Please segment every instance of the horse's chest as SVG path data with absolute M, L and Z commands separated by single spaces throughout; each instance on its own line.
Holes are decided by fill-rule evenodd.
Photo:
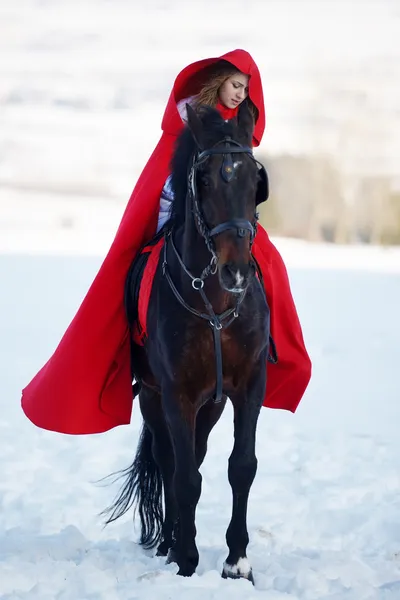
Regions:
M 244 376 L 249 364 L 253 364 L 253 357 L 258 355 L 263 345 L 262 336 L 256 332 L 244 332 L 232 325 L 220 331 L 220 335 L 215 339 L 213 330 L 210 324 L 188 332 L 188 338 L 182 349 L 182 366 L 187 378 L 210 383 L 215 381 L 216 357 L 217 350 L 216 346 L 220 345 L 222 357 L 224 379 L 232 379 L 237 380 L 239 371 Z M 193 345 L 196 349 L 193 359 Z
M 248 365 L 253 364 L 254 357 L 259 355 L 260 349 L 264 345 L 260 335 L 248 333 L 245 335 L 235 337 L 229 329 L 221 332 L 221 343 L 224 368 L 224 374 L 227 375 L 231 374 L 237 376 L 237 369 L 246 369 Z M 215 357 L 215 351 L 213 346 L 213 351 Z

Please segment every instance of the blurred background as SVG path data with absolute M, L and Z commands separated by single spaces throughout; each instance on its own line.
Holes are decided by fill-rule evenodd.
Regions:
M 259 65 L 264 85 L 267 125 L 263 141 L 257 153 L 270 172 L 271 198 L 262 215 L 263 223 L 273 235 L 336 243 L 400 245 L 400 2 L 396 0 L 235 0 L 208 0 L 198 1 L 167 0 L 0 0 L 0 237 L 3 249 L 39 248 L 50 235 L 55 243 L 73 244 L 74 235 L 81 234 L 90 251 L 101 238 L 105 249 L 113 236 L 137 178 L 159 138 L 161 119 L 175 76 L 187 63 L 240 47 L 247 49 Z

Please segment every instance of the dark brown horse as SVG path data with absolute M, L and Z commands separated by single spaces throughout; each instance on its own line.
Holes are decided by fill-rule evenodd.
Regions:
M 110 522 L 122 515 L 134 504 L 138 508 L 141 522 L 141 544 L 146 548 L 157 548 L 157 553 L 179 564 L 179 575 L 190 576 L 195 572 L 199 558 L 196 542 L 195 511 L 200 496 L 202 478 L 198 470 L 206 454 L 208 436 L 223 412 L 228 396 L 234 407 L 234 447 L 229 460 L 228 475 L 233 494 L 232 516 L 226 535 L 229 554 L 224 564 L 223 577 L 254 579 L 246 553 L 249 540 L 246 522 L 249 491 L 256 473 L 255 436 L 258 417 L 266 389 L 266 366 L 270 348 L 269 309 L 252 253 L 252 247 L 257 225 L 257 204 L 268 197 L 268 182 L 265 170 L 254 158 L 251 148 L 253 118 L 244 102 L 236 120 L 224 121 L 216 110 L 205 107 L 196 112 L 188 106 L 188 124 L 178 140 L 172 163 L 173 210 L 164 232 L 165 240 L 150 296 L 147 337 L 144 347 L 132 344 L 133 376 L 141 387 L 139 400 L 144 423 L 135 461 L 123 473 L 126 477 L 125 485 L 108 513 Z M 136 313 L 133 270 L 127 278 L 126 303 L 128 318 L 132 323 Z

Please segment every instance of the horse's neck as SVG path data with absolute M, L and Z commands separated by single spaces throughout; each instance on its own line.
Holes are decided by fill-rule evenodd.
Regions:
M 204 269 L 209 263 L 211 259 L 211 254 L 207 248 L 204 240 L 199 234 L 194 222 L 193 217 L 187 219 L 183 228 L 181 238 L 181 255 L 185 265 L 194 276 L 199 277 Z

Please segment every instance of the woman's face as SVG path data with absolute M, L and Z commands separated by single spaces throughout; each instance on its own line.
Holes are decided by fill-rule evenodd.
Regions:
M 240 72 L 239 72 L 227 78 L 221 86 L 218 93 L 221 103 L 228 108 L 233 109 L 237 107 L 248 95 L 248 88 L 249 76 Z

